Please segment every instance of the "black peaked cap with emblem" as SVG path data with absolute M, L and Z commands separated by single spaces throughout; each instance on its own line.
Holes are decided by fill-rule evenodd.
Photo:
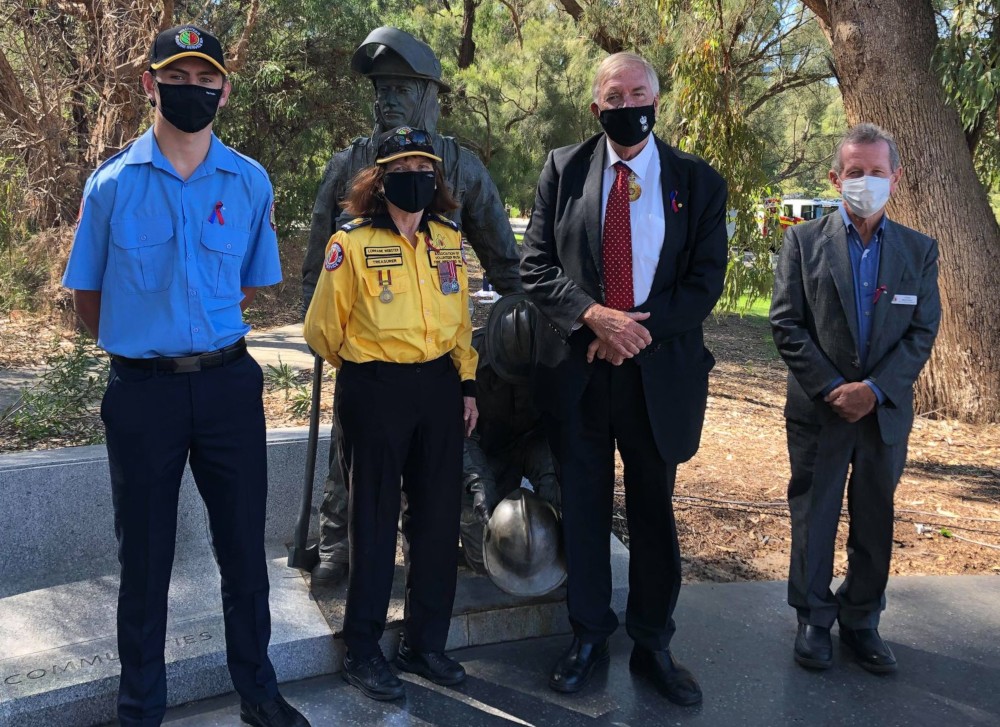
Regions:
M 190 57 L 202 59 L 209 62 L 225 75 L 228 75 L 223 49 L 217 38 L 208 31 L 193 25 L 183 25 L 164 30 L 157 35 L 150 50 L 150 69 L 157 70 L 164 67 L 177 60 Z

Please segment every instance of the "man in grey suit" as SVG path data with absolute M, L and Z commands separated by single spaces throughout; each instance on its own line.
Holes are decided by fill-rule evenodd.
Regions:
M 841 642 L 850 648 L 862 667 L 877 674 L 896 670 L 896 659 L 877 631 L 885 600 L 893 537 L 893 495 L 906 460 L 907 442 L 913 419 L 913 384 L 929 356 L 941 316 L 937 283 L 938 251 L 935 240 L 886 218 L 884 207 L 902 175 L 896 143 L 885 130 L 868 123 L 852 127 L 838 145 L 829 179 L 844 199 L 839 212 L 787 229 L 777 265 L 770 317 L 774 340 L 789 369 L 785 415 L 791 474 L 788 493 L 793 535 L 787 600 L 799 615 L 793 658 L 804 667 L 822 669 L 832 665 L 831 626 L 838 621 Z M 835 595 L 830 589 L 836 534 L 846 481 L 850 519 L 847 576 Z

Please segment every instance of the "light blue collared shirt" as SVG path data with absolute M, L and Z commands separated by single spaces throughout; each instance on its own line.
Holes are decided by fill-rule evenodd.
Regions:
M 882 239 L 887 218 L 885 214 L 867 246 L 864 245 L 842 202 L 839 211 L 846 228 L 855 294 L 855 302 L 858 325 L 858 349 L 860 366 L 864 370 L 870 345 L 876 298 Z M 877 397 L 879 404 L 885 403 L 885 396 L 878 386 L 866 378 L 863 382 L 870 387 Z M 827 394 L 846 380 L 839 378 L 822 393 Z
M 213 134 L 207 157 L 187 180 L 182 180 L 161 152 L 151 129 L 92 173 L 85 187 L 80 217 L 62 285 L 68 288 L 102 292 L 98 345 L 107 352 L 133 358 L 188 355 L 217 350 L 235 342 L 251 329 L 241 317 L 242 288 L 264 287 L 281 281 L 276 234 L 272 222 L 273 191 L 265 170 L 251 159 L 225 146 Z

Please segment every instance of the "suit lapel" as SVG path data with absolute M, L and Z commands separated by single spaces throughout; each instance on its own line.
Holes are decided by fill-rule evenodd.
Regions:
M 856 351 L 858 350 L 859 332 L 853 275 L 848 247 L 847 232 L 839 214 L 829 215 L 832 219 L 829 227 L 827 243 L 824 247 L 824 253 L 829 264 L 829 268 L 839 295 L 842 308 L 847 319 L 849 329 L 851 333 Z
M 595 147 L 584 185 L 582 198 L 584 202 L 584 226 L 588 245 L 598 273 L 598 280 L 602 280 L 603 268 L 601 260 L 601 217 L 602 187 L 603 175 L 606 157 L 606 140 L 602 137 Z
M 905 265 L 900 256 L 899 238 L 896 233 L 894 225 L 891 220 L 886 220 L 885 228 L 882 237 L 879 264 L 878 279 L 878 286 L 884 286 L 884 291 L 875 307 L 872 331 L 872 342 L 876 341 L 880 330 L 884 324 L 891 306 L 892 297 L 898 292 Z M 869 361 L 873 359 L 870 346 L 868 357 Z
M 688 218 L 691 207 L 689 203 L 690 192 L 686 177 L 678 172 L 674 156 L 666 144 L 654 136 L 659 156 L 665 226 L 663 246 L 651 286 L 651 293 L 662 290 L 665 277 L 677 267 L 674 274 L 677 279 L 686 272 L 680 268 L 688 257 L 683 253 L 688 232 Z M 678 210 L 674 211 L 670 195 L 675 191 Z

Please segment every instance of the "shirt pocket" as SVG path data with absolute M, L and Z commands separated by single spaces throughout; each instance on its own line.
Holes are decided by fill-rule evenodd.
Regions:
M 400 269 L 386 269 L 381 270 L 384 281 L 391 277 L 391 285 L 387 286 L 392 296 L 388 303 L 382 299 L 383 287 L 379 280 L 379 270 L 367 270 L 363 273 L 366 296 L 365 307 L 369 312 L 374 327 L 379 330 L 401 330 L 411 328 L 415 320 L 414 316 L 419 314 L 411 298 L 413 294 L 410 290 L 409 276 Z
M 201 271 L 208 295 L 215 298 L 234 299 L 242 299 L 241 284 L 241 268 L 247 249 L 250 232 L 226 225 L 221 225 L 205 222 L 202 227 L 200 258 Z
M 432 273 L 434 289 L 439 302 L 441 328 L 452 331 L 461 325 L 465 308 L 468 304 L 468 283 L 467 276 L 458 271 L 457 280 L 459 287 L 457 292 L 446 294 L 441 290 L 441 282 L 436 269 Z
M 160 292 L 170 287 L 174 273 L 175 251 L 173 226 L 171 217 L 158 217 L 122 219 L 111 223 L 112 248 L 117 281 L 121 290 L 127 293 Z

